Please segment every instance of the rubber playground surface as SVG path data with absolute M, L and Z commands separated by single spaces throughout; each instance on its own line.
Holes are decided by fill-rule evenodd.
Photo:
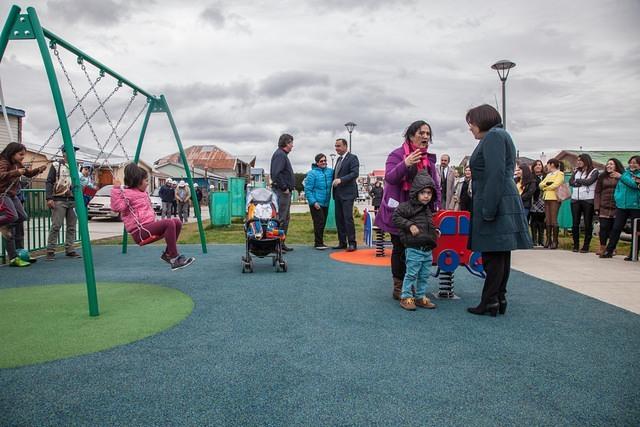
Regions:
M 153 335 L 96 352 L 21 367 L 0 369 L 0 425 L 295 425 L 635 425 L 640 417 L 640 316 L 517 271 L 511 272 L 508 313 L 497 318 L 468 315 L 464 308 L 478 303 L 482 281 L 460 268 L 455 272 L 455 287 L 459 300 L 436 300 L 438 309 L 406 312 L 392 298 L 389 268 L 334 261 L 328 252 L 300 246 L 287 255 L 288 273 L 275 273 L 269 259 L 256 260 L 254 274 L 241 274 L 242 245 L 211 245 L 208 254 L 201 254 L 197 245 L 183 246 L 185 254 L 198 257 L 194 266 L 173 273 L 159 258 L 159 246 L 134 247 L 124 256 L 114 246 L 94 246 L 96 277 L 99 283 L 139 283 L 173 289 L 193 300 L 193 311 L 183 320 Z M 83 282 L 82 261 L 59 257 L 54 263 L 41 261 L 26 269 L 0 268 L 0 290 Z M 99 291 L 100 310 L 106 316 L 118 307 Z M 435 278 L 428 290 L 436 290 Z M 81 308 L 88 315 L 85 299 Z

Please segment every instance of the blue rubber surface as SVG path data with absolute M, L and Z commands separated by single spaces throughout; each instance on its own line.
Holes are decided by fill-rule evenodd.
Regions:
M 195 246 L 182 246 L 186 254 L 198 257 L 194 266 L 173 273 L 159 258 L 160 247 L 131 247 L 129 255 L 121 255 L 117 247 L 94 247 L 97 280 L 151 283 L 174 287 L 190 295 L 196 304 L 192 315 L 174 328 L 134 343 L 93 354 L 21 368 L 0 370 L 0 425 L 374 425 L 637 425 L 640 415 L 640 316 L 517 272 L 511 274 L 508 314 L 494 318 L 469 315 L 464 308 L 478 303 L 482 282 L 459 268 L 454 278 L 460 300 L 436 301 L 438 309 L 406 312 L 391 297 L 391 281 L 389 269 L 332 262 L 327 253 L 299 247 L 287 255 L 289 273 L 274 273 L 270 260 L 256 260 L 255 274 L 241 274 L 242 245 L 212 245 L 205 256 Z M 27 269 L 0 268 L 1 287 L 83 281 L 82 261 L 60 257 L 54 262 L 41 261 Z M 428 290 L 437 288 L 434 279 Z

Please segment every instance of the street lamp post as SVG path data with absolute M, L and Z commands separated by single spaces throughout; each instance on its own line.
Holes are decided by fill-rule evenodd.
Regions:
M 330 155 L 332 162 L 332 170 L 334 167 L 334 162 L 336 155 L 335 153 L 331 154 Z
M 346 128 L 349 133 L 349 152 L 353 151 L 352 150 L 351 135 L 354 129 L 357 125 L 355 123 L 351 122 L 347 122 L 345 125 Z
M 501 60 L 492 65 L 491 68 L 497 71 L 499 77 L 502 83 L 502 116 L 504 129 L 506 130 L 507 126 L 506 113 L 506 95 L 505 86 L 507 78 L 509 74 L 510 69 L 516 66 L 516 63 L 506 60 Z

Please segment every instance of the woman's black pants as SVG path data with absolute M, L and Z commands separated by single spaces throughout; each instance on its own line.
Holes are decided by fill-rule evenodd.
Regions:
M 585 235 L 584 246 L 588 248 L 590 242 L 593 234 L 593 223 L 594 205 L 593 200 L 571 200 L 572 224 L 572 233 L 574 246 L 576 249 L 579 245 L 579 233 L 581 216 L 584 216 Z
M 406 268 L 405 247 L 401 241 L 398 235 L 391 234 L 391 241 L 393 245 L 391 260 L 392 277 L 396 279 L 403 280 L 406 272 Z
M 622 231 L 626 223 L 627 219 L 631 219 L 631 225 L 633 228 L 633 219 L 640 217 L 640 209 L 622 209 L 616 208 L 614 222 L 609 241 L 606 250 L 607 253 L 613 253 L 619 240 Z M 630 249 L 630 257 L 632 249 Z
M 328 214 L 328 207 L 320 207 L 320 209 L 316 209 L 314 206 L 310 206 L 310 211 L 312 218 L 313 222 L 314 234 L 314 246 L 317 247 L 324 245 L 323 237 L 327 218 Z
M 507 292 L 506 288 L 510 273 L 511 251 L 499 252 L 482 252 L 482 260 L 484 269 L 486 276 L 482 292 L 481 306 L 485 307 L 486 305 L 495 303 L 500 300 L 504 300 Z

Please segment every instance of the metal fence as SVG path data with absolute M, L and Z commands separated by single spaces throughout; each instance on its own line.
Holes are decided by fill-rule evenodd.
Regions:
M 36 250 L 45 249 L 47 245 L 48 236 L 51 225 L 51 212 L 46 203 L 45 189 L 21 189 L 24 199 L 24 207 L 29 219 L 23 223 L 24 231 L 24 241 L 25 249 L 31 251 Z M 4 244 L 4 239 L 0 239 L 0 251 L 2 263 L 7 263 L 6 251 Z M 64 239 L 65 224 L 62 225 L 58 240 L 58 244 L 62 244 Z M 76 242 L 80 240 L 79 232 L 79 228 L 76 224 Z

